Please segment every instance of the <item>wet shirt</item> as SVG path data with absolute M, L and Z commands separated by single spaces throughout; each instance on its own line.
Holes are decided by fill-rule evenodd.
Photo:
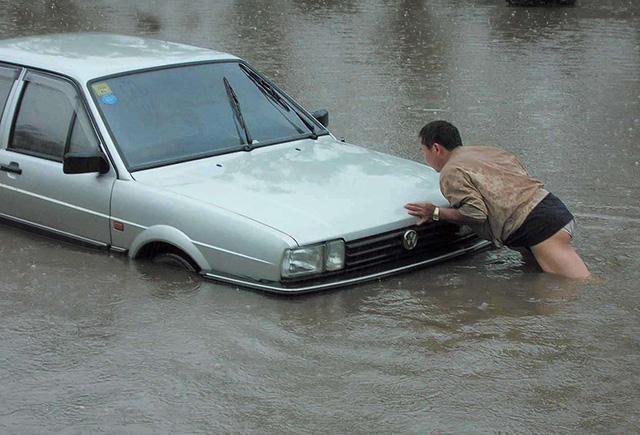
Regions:
M 527 170 L 514 155 L 498 148 L 486 146 L 463 146 L 454 149 L 449 159 L 440 172 L 440 189 L 452 207 L 458 209 L 462 215 L 473 219 L 478 222 L 470 225 L 474 231 L 482 237 L 493 242 L 497 246 L 503 246 L 508 237 L 519 228 L 533 209 L 549 193 L 544 188 L 542 182 L 529 176 Z

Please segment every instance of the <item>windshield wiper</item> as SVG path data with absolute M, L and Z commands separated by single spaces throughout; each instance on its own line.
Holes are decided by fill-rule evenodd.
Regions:
M 278 93 L 277 91 L 272 88 L 270 84 L 242 64 L 238 65 L 246 75 L 256 84 L 263 94 L 271 101 L 276 103 L 279 110 L 284 109 L 288 112 L 293 112 L 304 124 L 312 133 L 308 136 L 315 141 L 318 137 L 318 135 L 313 124 L 306 119 L 297 111 L 291 108 L 286 102 Z M 300 133 L 303 133 L 299 130 Z
M 226 77 L 222 77 L 229 101 L 232 107 L 234 114 L 240 125 L 244 133 L 246 140 L 246 144 L 250 150 L 253 141 L 243 117 L 238 99 L 236 94 Z M 243 145 L 242 137 L 239 130 L 238 132 L 240 139 L 240 144 Z
M 307 120 L 295 110 L 292 110 L 311 132 L 309 136 L 310 138 L 314 140 L 318 139 L 318 135 L 312 123 L 311 123 Z

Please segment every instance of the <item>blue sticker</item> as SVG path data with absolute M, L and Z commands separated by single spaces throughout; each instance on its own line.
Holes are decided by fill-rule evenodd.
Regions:
M 101 97 L 101 100 L 103 104 L 109 105 L 113 105 L 117 103 L 118 102 L 118 98 L 114 95 L 113 94 L 109 94 Z

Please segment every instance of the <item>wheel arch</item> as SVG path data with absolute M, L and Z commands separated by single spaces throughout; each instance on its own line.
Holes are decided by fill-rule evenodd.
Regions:
M 191 258 L 201 271 L 207 271 L 212 268 L 200 251 L 186 234 L 175 228 L 167 225 L 156 225 L 148 228 L 136 236 L 129 249 L 129 257 L 134 259 L 139 258 L 144 255 L 157 246 L 167 245 L 183 252 Z

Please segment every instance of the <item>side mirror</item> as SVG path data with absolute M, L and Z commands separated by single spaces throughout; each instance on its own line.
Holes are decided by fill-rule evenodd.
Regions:
M 66 174 L 71 174 L 92 173 L 97 172 L 101 174 L 107 173 L 109 170 L 109 164 L 107 159 L 99 150 L 94 152 L 70 152 L 64 155 L 63 164 L 63 172 Z
M 329 121 L 329 115 L 327 110 L 323 109 L 319 110 L 317 110 L 312 113 L 312 116 L 321 123 L 324 127 L 328 127 Z

